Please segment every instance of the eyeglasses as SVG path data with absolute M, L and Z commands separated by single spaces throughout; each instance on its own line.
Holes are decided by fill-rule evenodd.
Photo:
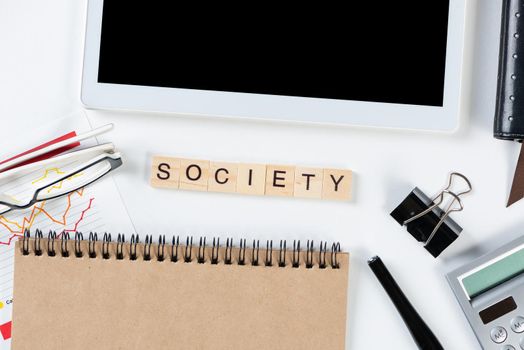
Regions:
M 0 173 L 0 184 L 15 183 L 14 190 L 22 186 L 25 190 L 21 191 L 22 198 L 14 198 L 10 193 L 0 193 L 0 214 L 4 214 L 10 211 L 28 208 L 36 203 L 53 199 L 67 195 L 91 184 L 122 165 L 122 160 L 120 152 L 114 152 L 114 145 L 110 143 L 88 148 L 14 168 Z M 31 186 L 26 186 L 25 181 L 32 177 Z M 39 178 L 34 179 L 35 174 L 44 173 Z

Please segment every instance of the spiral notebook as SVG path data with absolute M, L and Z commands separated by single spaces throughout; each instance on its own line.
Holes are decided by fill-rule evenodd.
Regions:
M 84 241 L 81 233 L 72 237 L 50 233 L 46 239 L 38 232 L 30 238 L 28 234 L 16 244 L 15 263 L 12 349 L 19 349 L 242 349 L 345 349 L 349 255 L 340 251 L 340 245 L 323 243 L 317 250 L 310 241 L 301 247 L 299 242 L 250 242 L 248 247 L 243 239 L 237 247 L 233 239 L 207 241 L 202 237 L 198 241 L 160 238 L 157 244 L 148 235 L 141 243 L 136 235 L 127 241 L 120 234 L 113 242 L 107 233 L 100 239 L 92 233 Z

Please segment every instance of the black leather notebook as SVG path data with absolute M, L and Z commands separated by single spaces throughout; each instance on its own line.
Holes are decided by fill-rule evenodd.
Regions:
M 496 107 L 494 125 L 494 137 L 502 139 L 520 141 L 524 139 L 524 36 L 524 0 L 503 0 L 501 35 L 499 58 L 499 65 Z

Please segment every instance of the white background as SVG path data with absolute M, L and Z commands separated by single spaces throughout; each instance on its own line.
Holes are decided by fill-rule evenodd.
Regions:
M 174 233 L 199 235 L 204 234 L 252 238 L 337 240 L 352 253 L 348 315 L 348 349 L 380 348 L 415 349 L 414 343 L 391 303 L 366 265 L 366 259 L 377 253 L 381 256 L 413 303 L 447 349 L 475 349 L 479 347 L 444 277 L 446 272 L 495 247 L 522 234 L 524 200 L 506 210 L 505 205 L 518 153 L 518 145 L 493 139 L 492 132 L 497 71 L 501 1 L 475 0 L 470 2 L 473 34 L 467 41 L 473 52 L 465 68 L 470 73 L 465 82 L 472 87 L 465 92 L 464 99 L 468 111 L 459 132 L 451 135 L 414 132 L 197 118 L 179 116 L 99 111 L 87 111 L 93 124 L 115 123 L 115 130 L 107 137 L 125 154 L 125 165 L 115 177 L 137 230 L 142 234 Z M 82 108 L 79 100 L 86 2 L 66 0 L 0 0 L 0 117 L 3 134 L 22 127 L 32 128 Z M 354 199 L 350 204 L 308 200 L 157 190 L 148 185 L 150 156 L 157 153 L 216 160 L 293 164 L 310 166 L 350 168 L 355 171 Z M 474 192 L 464 199 L 466 209 L 453 217 L 465 229 L 459 239 L 438 259 L 433 258 L 401 228 L 388 214 L 416 185 L 431 196 L 443 186 L 450 171 L 460 171 L 467 175 L 474 185 Z

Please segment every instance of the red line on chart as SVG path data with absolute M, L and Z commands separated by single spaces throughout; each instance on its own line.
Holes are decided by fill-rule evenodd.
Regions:
M 90 209 L 91 209 L 94 198 L 90 198 L 89 202 L 88 207 L 81 212 L 81 215 L 79 219 L 75 224 L 73 229 L 66 229 L 62 231 L 64 232 L 76 232 L 79 224 L 84 218 L 85 213 Z

